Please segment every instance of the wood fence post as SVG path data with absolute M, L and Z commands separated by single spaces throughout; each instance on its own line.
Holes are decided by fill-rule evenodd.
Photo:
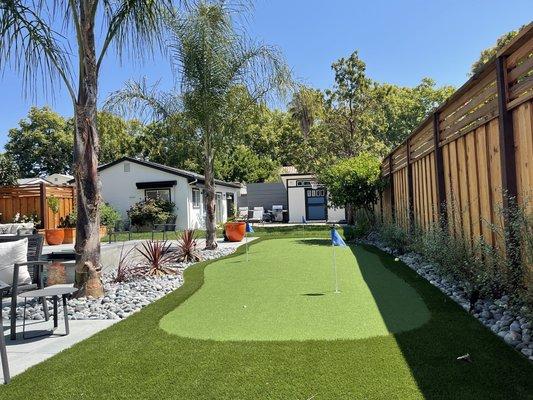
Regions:
M 410 142 L 409 137 L 406 142 L 407 162 L 407 176 L 408 212 L 408 218 L 409 230 L 412 232 L 414 229 L 414 213 L 413 190 L 412 167 L 411 161 Z
M 496 60 L 496 82 L 498 98 L 498 109 L 500 157 L 501 172 L 502 192 L 503 227 L 507 241 L 505 244 L 506 250 L 506 255 L 513 265 L 520 262 L 520 258 L 519 241 L 514 231 L 510 226 L 510 212 L 516 211 L 517 203 L 517 177 L 515 156 L 514 130 L 513 125 L 512 112 L 507 109 L 508 95 L 506 56 L 499 56 Z
M 439 145 L 440 141 L 439 112 L 435 112 L 433 115 L 433 133 L 435 157 L 436 191 L 437 197 L 437 211 L 438 223 L 444 228 L 447 223 L 447 209 L 445 189 L 445 183 L 443 159 L 442 147 Z
M 40 184 L 40 205 L 41 219 L 43 227 L 43 229 L 47 229 L 48 227 L 48 218 L 46 192 L 46 185 L 43 181 Z
M 393 163 L 392 152 L 389 158 L 389 176 L 390 188 L 391 210 L 391 218 L 393 223 L 394 223 L 396 219 L 395 214 L 395 199 L 394 186 L 393 167 Z
M 517 193 L 516 168 L 514 142 L 514 136 L 512 114 L 507 108 L 508 93 L 506 59 L 503 55 L 496 59 L 496 68 L 499 118 L 499 139 L 501 148 L 500 157 L 502 175 L 503 205 L 507 209 L 509 199 L 516 199 Z

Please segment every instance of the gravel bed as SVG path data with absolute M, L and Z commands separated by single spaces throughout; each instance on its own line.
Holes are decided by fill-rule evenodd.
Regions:
M 88 297 L 70 299 L 67 306 L 69 318 L 75 320 L 92 320 L 123 319 L 178 288 L 183 284 L 183 270 L 195 263 L 180 263 L 170 265 L 178 270 L 177 274 L 154 277 L 134 277 L 128 281 L 117 283 L 113 283 L 114 273 L 104 274 L 103 278 L 105 293 L 105 297 L 96 299 Z M 30 299 L 26 309 L 26 320 L 44 320 L 43 306 L 34 299 Z M 226 256 L 234 252 L 233 247 L 213 250 L 201 250 L 200 252 L 203 260 L 210 260 Z M 10 308 L 4 302 L 3 313 L 4 319 L 10 319 Z M 17 309 L 17 319 L 22 320 L 24 308 L 21 304 Z M 59 306 L 59 319 L 63 318 L 63 307 Z M 52 310 L 52 304 L 49 300 L 49 309 Z
M 533 322 L 509 307 L 509 296 L 503 296 L 499 299 L 480 299 L 475 303 L 472 314 L 478 320 L 506 343 L 514 348 L 529 360 L 533 362 Z M 388 253 L 396 256 L 407 265 L 469 312 L 470 306 L 469 296 L 465 289 L 466 285 L 461 282 L 451 280 L 443 276 L 438 270 L 436 266 L 429 263 L 419 254 L 411 252 L 400 255 L 393 249 L 387 246 L 375 235 L 372 235 L 364 242 L 375 246 Z

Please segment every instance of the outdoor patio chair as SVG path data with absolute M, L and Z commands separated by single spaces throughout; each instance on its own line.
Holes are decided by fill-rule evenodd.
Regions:
M 248 207 L 239 207 L 239 218 L 241 219 L 248 220 L 249 215 L 249 211 Z
M 3 291 L 2 298 L 7 293 L 7 297 L 11 297 L 10 339 L 16 340 L 16 320 L 17 296 L 22 293 L 27 291 L 44 288 L 44 267 L 50 265 L 50 261 L 41 260 L 44 238 L 43 236 L 37 234 L 35 235 L 13 236 L 0 237 L 0 242 L 8 242 L 20 240 L 27 238 L 28 242 L 27 263 L 14 264 L 13 276 L 12 283 L 8 289 Z M 18 285 L 19 269 L 23 266 L 27 266 L 31 279 L 31 284 Z M 43 309 L 46 321 L 50 320 L 45 298 L 44 297 L 39 299 L 43 305 Z
M 264 208 L 262 207 L 254 207 L 252 214 L 252 218 L 250 218 L 250 221 L 259 222 L 263 222 L 264 218 Z

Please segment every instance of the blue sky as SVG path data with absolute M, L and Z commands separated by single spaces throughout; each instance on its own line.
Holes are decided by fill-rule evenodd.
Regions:
M 364 1 L 334 0 L 257 0 L 252 14 L 248 19 L 248 33 L 256 39 L 280 47 L 297 78 L 307 84 L 319 88 L 329 87 L 332 83 L 331 63 L 357 49 L 361 57 L 367 64 L 367 74 L 374 80 L 409 86 L 415 85 L 425 76 L 434 78 L 439 85 L 449 84 L 459 86 L 466 81 L 470 66 L 484 48 L 493 45 L 498 36 L 531 21 L 533 14 L 530 0 L 453 0 L 445 1 L 411 0 L 368 0 Z M 20 78 L 11 70 L 5 69 L 0 77 L 0 149 L 6 142 L 8 129 L 17 126 L 19 120 L 25 117 L 30 106 L 47 104 L 63 115 L 72 116 L 72 105 L 64 90 L 57 90 L 52 98 L 39 92 L 36 97 L 24 98 Z M 160 55 L 142 65 L 125 60 L 122 64 L 110 52 L 100 76 L 100 100 L 112 91 L 119 89 L 125 80 L 146 76 L 152 83 L 160 79 L 162 87 L 170 88 L 172 82 L 168 64 Z

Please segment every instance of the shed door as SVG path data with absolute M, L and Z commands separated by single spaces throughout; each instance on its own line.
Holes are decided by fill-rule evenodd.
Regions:
M 327 220 L 327 196 L 325 188 L 314 189 L 308 188 L 304 190 L 306 190 L 306 220 Z

